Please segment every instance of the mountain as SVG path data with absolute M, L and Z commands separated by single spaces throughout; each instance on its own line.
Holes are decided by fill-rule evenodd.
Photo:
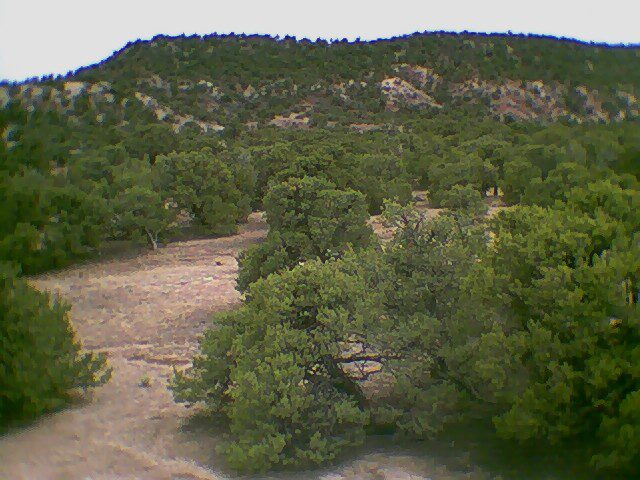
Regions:
M 134 41 L 99 64 L 79 69 L 62 78 L 49 76 L 20 83 L 0 83 L 0 106 L 16 100 L 29 110 L 55 110 L 74 123 L 95 128 L 126 125 L 130 122 L 159 123 L 179 132 L 186 128 L 204 132 L 272 127 L 301 129 L 343 126 L 359 131 L 384 129 L 414 118 L 431 118 L 443 113 L 494 117 L 502 121 L 567 122 L 618 122 L 640 116 L 640 48 L 589 44 L 540 36 L 427 33 L 371 42 L 333 42 L 274 38 L 251 35 L 156 37 L 149 41 Z

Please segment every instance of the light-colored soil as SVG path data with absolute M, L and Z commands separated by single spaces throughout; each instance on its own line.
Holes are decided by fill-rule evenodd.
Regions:
M 429 202 L 427 191 L 413 191 L 413 201 L 417 210 L 421 212 L 426 219 L 432 219 L 439 215 L 445 209 L 433 207 Z M 368 223 L 372 228 L 383 244 L 389 241 L 393 238 L 395 232 L 394 228 L 385 224 L 382 215 L 370 216 Z M 506 208 L 500 197 L 492 197 L 485 197 L 485 202 L 487 206 L 487 216 L 490 217 L 496 214 L 500 211 Z
M 254 213 L 236 236 L 174 243 L 155 252 L 149 252 L 131 259 L 120 259 L 80 266 L 32 279 L 36 287 L 56 292 L 72 304 L 73 323 L 85 347 L 107 352 L 113 371 L 112 379 L 79 404 L 42 419 L 29 428 L 10 433 L 0 438 L 0 479 L 6 480 L 193 479 L 213 479 L 221 477 L 199 465 L 211 464 L 215 438 L 185 429 L 190 410 L 174 402 L 166 386 L 173 367 L 187 364 L 198 348 L 197 337 L 209 323 L 212 312 L 228 309 L 240 303 L 240 295 L 235 289 L 237 266 L 235 257 L 239 251 L 264 237 L 268 228 L 261 215 Z M 145 375 L 151 380 L 148 389 L 138 385 Z

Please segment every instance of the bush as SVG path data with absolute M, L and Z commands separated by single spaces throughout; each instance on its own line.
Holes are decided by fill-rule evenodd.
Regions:
M 393 200 L 404 205 L 412 199 L 412 188 L 405 164 L 401 157 L 389 155 L 378 155 L 366 154 L 355 157 L 356 164 L 351 187 L 366 195 L 369 214 L 379 214 L 385 199 Z
M 246 176 L 246 172 L 242 172 L 243 166 L 228 165 L 219 158 L 215 156 L 210 148 L 206 147 L 199 151 L 174 153 L 167 155 L 158 155 L 156 162 L 164 177 L 164 192 L 173 198 L 179 207 L 191 212 L 211 233 L 222 235 L 235 233 L 239 221 L 245 220 L 250 212 L 251 198 L 246 194 L 240 183 Z
M 270 229 L 266 241 L 262 244 L 252 247 L 240 256 L 240 267 L 238 285 L 240 290 L 246 290 L 249 284 L 260 278 L 284 268 L 290 268 L 301 262 L 316 258 L 324 260 L 339 256 L 350 248 L 359 248 L 370 244 L 372 239 L 372 231 L 366 223 L 368 214 L 364 195 L 353 190 L 338 190 L 333 183 L 325 179 L 313 177 L 291 178 L 285 182 L 272 186 L 264 200 L 266 215 Z
M 30 420 L 43 413 L 62 408 L 70 399 L 70 393 L 73 389 L 94 387 L 105 383 L 110 375 L 104 356 L 81 352 L 80 344 L 76 339 L 68 317 L 69 306 L 56 299 L 52 300 L 49 295 L 38 291 L 16 276 L 16 272 L 8 267 L 0 266 L 0 420 L 3 426 L 12 422 Z
M 382 257 L 383 267 L 376 275 L 380 280 L 375 287 L 384 298 L 384 314 L 371 328 L 370 341 L 379 348 L 383 346 L 397 355 L 387 365 L 393 372 L 396 380 L 387 397 L 378 399 L 379 410 L 375 420 L 382 420 L 407 435 L 418 438 L 432 438 L 441 433 L 446 426 L 477 414 L 476 404 L 493 400 L 491 371 L 501 359 L 497 353 L 475 364 L 468 364 L 468 354 L 478 348 L 477 335 L 484 327 L 484 322 L 465 322 L 458 312 L 468 304 L 464 278 L 472 270 L 485 246 L 485 235 L 482 228 L 461 215 L 445 212 L 431 219 L 412 208 L 387 203 L 384 215 L 387 221 L 397 229 L 394 237 L 386 246 Z
M 24 273 L 35 273 L 45 270 L 65 266 L 72 261 L 94 252 L 99 243 L 102 232 L 101 202 L 90 198 L 81 190 L 69 182 L 65 168 L 61 168 L 66 148 L 58 135 L 56 114 L 38 111 L 28 114 L 17 105 L 10 104 L 7 108 L 0 108 L 0 130 L 5 132 L 6 137 L 0 144 L 0 262 L 15 263 Z
M 635 475 L 639 474 L 638 437 L 640 416 L 630 413 L 637 404 L 640 381 L 637 368 L 640 342 L 640 316 L 638 310 L 640 259 L 637 229 L 639 223 L 640 196 L 637 191 L 624 190 L 609 182 L 599 182 L 575 189 L 568 194 L 568 204 L 557 204 L 554 208 L 522 207 L 501 214 L 494 222 L 495 246 L 490 256 L 483 261 L 485 269 L 481 274 L 484 284 L 491 286 L 478 310 L 508 319 L 509 338 L 520 337 L 521 353 L 512 359 L 524 367 L 526 382 L 520 394 L 512 398 L 505 413 L 496 417 L 495 422 L 500 435 L 526 442 L 543 439 L 551 443 L 574 442 L 580 439 L 589 439 L 585 450 L 591 454 L 593 464 L 606 471 Z
M 343 345 L 354 335 L 363 334 L 365 321 L 371 318 L 368 290 L 362 280 L 340 261 L 321 262 L 316 260 L 257 281 L 249 289 L 246 303 L 238 310 L 217 316 L 214 321 L 217 327 L 206 332 L 201 344 L 201 353 L 194 361 L 192 369 L 185 373 L 176 373 L 172 387 L 177 401 L 192 403 L 202 402 L 212 414 L 219 414 L 227 421 L 230 437 L 221 447 L 232 467 L 242 470 L 259 471 L 275 466 L 317 464 L 334 459 L 345 447 L 361 443 L 368 416 L 362 405 L 357 384 L 344 373 L 341 367 Z
M 480 193 L 475 189 L 469 186 L 454 185 L 454 187 L 442 193 L 441 198 L 440 205 L 445 208 L 456 210 L 462 210 L 469 213 L 474 216 L 478 216 L 486 213 L 487 207 Z

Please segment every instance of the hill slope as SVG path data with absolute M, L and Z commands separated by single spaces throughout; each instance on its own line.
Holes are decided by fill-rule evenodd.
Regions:
M 179 131 L 188 126 L 204 131 L 220 131 L 229 126 L 252 129 L 269 125 L 286 128 L 344 125 L 362 131 L 409 117 L 430 117 L 445 112 L 461 112 L 467 115 L 492 115 L 501 120 L 570 121 L 618 121 L 639 116 L 640 74 L 640 47 L 610 47 L 542 37 L 435 33 L 421 34 L 373 42 L 315 42 L 254 36 L 156 37 L 152 40 L 131 43 L 102 63 L 78 70 L 64 78 L 43 77 L 40 81 L 0 85 L 0 102 L 5 104 L 11 99 L 19 100 L 28 108 L 51 108 L 96 126 L 133 121 L 161 122 Z

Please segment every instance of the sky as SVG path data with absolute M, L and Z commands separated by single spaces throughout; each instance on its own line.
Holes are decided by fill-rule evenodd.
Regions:
M 158 34 L 256 33 L 304 38 L 371 40 L 423 31 L 443 30 L 448 31 L 535 33 L 602 43 L 619 44 L 640 44 L 640 0 L 601 1 L 583 0 L 480 0 L 470 1 L 448 0 L 367 0 L 298 0 L 294 1 L 238 0 L 0 0 L 0 79 L 15 81 L 46 74 L 64 74 L 71 70 L 98 62 L 131 41 L 150 38 Z

